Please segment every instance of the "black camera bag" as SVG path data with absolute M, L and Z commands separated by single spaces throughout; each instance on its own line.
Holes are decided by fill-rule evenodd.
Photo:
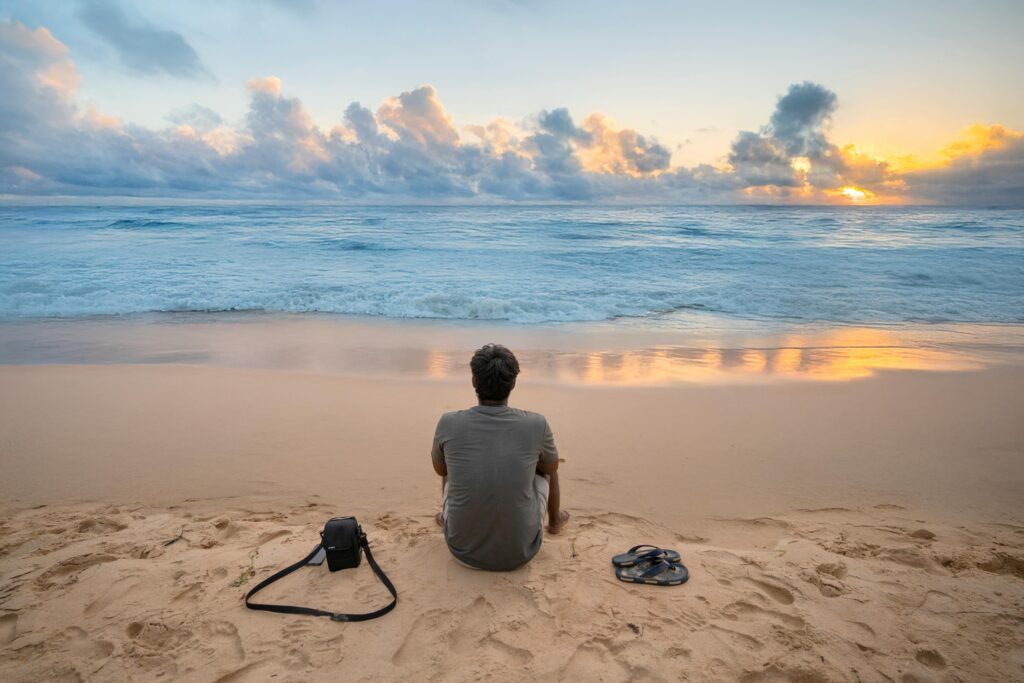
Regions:
M 321 534 L 321 545 L 325 550 L 328 567 L 331 572 L 338 571 L 342 569 L 359 567 L 362 556 L 362 546 L 360 542 L 362 531 L 354 517 L 340 517 L 329 520 Z
M 338 517 L 330 519 L 321 533 L 321 541 L 308 556 L 296 563 L 276 573 L 255 586 L 245 595 L 245 606 L 251 609 L 293 614 L 328 617 L 335 622 L 363 621 L 380 617 L 394 609 L 397 603 L 397 590 L 374 560 L 365 534 L 354 517 Z M 363 550 L 374 573 L 392 595 L 392 603 L 373 612 L 360 614 L 335 613 L 318 609 L 298 606 L 262 604 L 250 602 L 250 598 L 265 587 L 304 566 L 309 565 L 322 550 L 325 554 L 330 572 L 359 567 Z

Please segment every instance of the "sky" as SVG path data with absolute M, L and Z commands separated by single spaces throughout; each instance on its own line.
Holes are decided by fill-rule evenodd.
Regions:
M 0 0 L 0 88 L 8 94 L 0 108 L 0 194 L 312 198 L 463 201 L 592 201 L 1024 204 L 1024 41 L 1019 40 L 1024 4 L 1015 0 L 839 3 L 551 2 L 509 0 L 410 2 L 226 0 L 139 2 L 127 0 Z

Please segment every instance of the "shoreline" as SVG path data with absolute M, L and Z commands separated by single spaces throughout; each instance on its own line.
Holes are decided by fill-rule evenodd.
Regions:
M 998 366 L 1024 366 L 1024 324 L 925 324 L 871 325 L 770 322 L 729 318 L 703 312 L 689 311 L 666 319 L 621 319 L 599 322 L 526 325 L 506 322 L 371 318 L 328 314 L 240 313 L 173 313 L 110 317 L 60 318 L 0 321 L 0 365 L 75 364 L 189 364 L 219 367 L 291 370 L 341 376 L 459 379 L 473 350 L 486 342 L 497 341 L 515 350 L 531 380 L 547 384 L 641 386 L 688 384 L 749 384 L 807 380 L 842 381 L 871 377 L 885 371 L 969 371 Z

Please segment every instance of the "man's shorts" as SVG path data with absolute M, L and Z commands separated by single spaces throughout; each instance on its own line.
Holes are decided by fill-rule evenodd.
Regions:
M 547 511 L 550 488 L 549 479 L 549 475 L 536 474 L 534 478 L 534 490 L 536 498 L 540 501 L 540 515 L 539 524 L 543 527 L 545 518 Z M 447 520 L 449 511 L 448 506 L 448 494 L 449 482 L 446 481 L 444 486 L 442 500 L 442 514 L 445 520 Z M 464 566 L 475 569 L 477 568 L 460 561 L 458 558 L 454 558 L 458 562 Z

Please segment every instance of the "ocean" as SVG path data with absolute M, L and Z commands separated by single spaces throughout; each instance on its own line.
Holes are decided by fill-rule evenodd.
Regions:
M 679 312 L 700 311 L 743 320 L 881 325 L 907 323 L 1024 323 L 1024 210 L 903 207 L 622 206 L 370 206 L 239 204 L 0 205 L 0 319 L 66 318 L 164 312 L 254 311 L 339 314 L 391 318 L 506 321 L 528 325 L 627 318 L 669 324 Z

